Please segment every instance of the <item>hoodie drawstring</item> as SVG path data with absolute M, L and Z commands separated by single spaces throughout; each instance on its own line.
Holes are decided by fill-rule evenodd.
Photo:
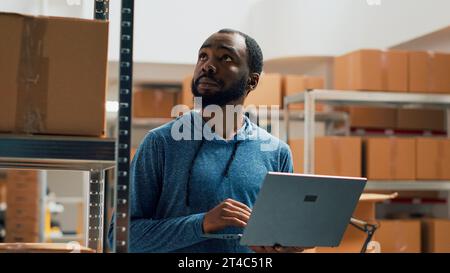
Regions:
M 193 159 L 190 165 L 187 182 L 186 185 L 186 206 L 189 207 L 190 205 L 190 190 L 189 192 L 191 180 L 193 168 L 196 160 L 201 149 L 204 143 L 204 139 L 202 137 L 202 140 L 199 145 L 195 152 Z M 241 142 L 235 142 L 233 146 L 233 150 L 231 155 L 226 165 L 223 173 L 223 177 L 229 177 L 229 171 L 233 161 L 234 161 L 237 150 L 240 143 Z
M 223 173 L 223 176 L 228 178 L 229 174 L 229 170 L 231 165 L 234 160 L 238 146 L 240 142 L 235 142 L 233 146 L 233 150 L 231 155 L 227 163 Z
M 199 152 L 201 149 L 203 145 L 204 141 L 203 136 L 202 139 L 198 147 L 195 152 L 193 159 L 190 165 L 188 176 L 188 179 L 186 185 L 186 206 L 189 207 L 190 203 L 189 191 L 193 168 L 197 157 Z

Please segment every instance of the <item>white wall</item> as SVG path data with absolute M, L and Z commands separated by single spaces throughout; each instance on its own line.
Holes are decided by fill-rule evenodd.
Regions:
M 251 24 L 249 32 L 253 33 L 264 49 L 266 58 L 295 55 L 335 55 L 360 48 L 385 48 L 418 37 L 446 26 L 450 25 L 450 0 L 440 0 L 427 1 L 419 0 L 370 0 L 371 4 L 380 1 L 380 5 L 367 5 L 368 0 L 283 0 L 263 0 L 254 4 L 250 18 Z
M 195 63 L 199 47 L 209 35 L 222 28 L 230 28 L 245 29 L 250 8 L 256 0 L 229 0 L 225 1 L 217 0 L 135 0 L 135 27 L 134 56 L 137 61 L 142 62 L 187 63 Z M 110 52 L 109 56 L 111 60 L 117 60 L 118 56 L 120 9 L 120 1 L 112 0 L 111 4 Z
M 135 20 L 135 60 L 139 62 L 168 63 L 194 63 L 199 46 L 211 33 L 225 27 L 237 28 L 246 32 L 255 37 L 260 43 L 267 59 L 283 56 L 302 55 L 334 55 L 360 48 L 383 48 L 402 43 L 450 25 L 450 1 L 446 0 L 427 1 L 423 0 L 226 0 L 135 0 L 136 9 Z M 92 18 L 94 0 L 0 0 L 0 10 L 39 14 Z M 120 0 L 110 0 L 111 23 L 109 56 L 111 60 L 118 60 L 120 9 Z M 368 5 L 368 2 L 375 3 L 379 1 L 380 5 Z

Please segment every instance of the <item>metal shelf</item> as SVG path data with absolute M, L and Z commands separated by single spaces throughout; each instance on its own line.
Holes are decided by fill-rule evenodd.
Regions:
M 398 191 L 450 191 L 450 181 L 369 181 L 366 185 L 365 190 L 377 190 Z
M 106 170 L 115 167 L 115 140 L 108 138 L 60 136 L 18 135 L 6 135 L 0 134 L 0 168 L 18 168 L 48 170 L 76 170 L 89 172 L 89 217 L 86 222 L 87 223 L 86 230 L 88 235 L 86 239 L 86 246 L 99 252 L 103 252 L 103 221 L 104 197 L 108 193 L 104 191 L 104 179 Z M 41 196 L 44 196 L 46 191 L 46 178 L 40 178 Z M 44 215 L 44 198 L 40 198 L 40 207 L 41 215 Z M 41 232 L 43 236 L 43 227 L 41 222 Z
M 324 102 L 331 104 L 354 104 L 377 105 L 399 106 L 408 104 L 444 108 L 450 107 L 450 95 L 443 95 L 423 93 L 404 93 L 382 92 L 363 91 L 343 90 L 336 90 L 319 89 L 311 91 L 301 92 L 284 98 L 284 105 L 288 104 L 306 102 L 306 95 L 314 96 L 314 100 Z
M 287 121 L 284 123 L 285 141 L 289 140 L 289 126 L 288 126 L 290 115 L 289 104 L 296 103 L 305 103 L 304 156 L 304 172 L 310 174 L 314 174 L 314 139 L 315 135 L 314 128 L 314 124 L 316 120 L 315 103 L 319 102 L 327 104 L 337 104 L 350 105 L 355 104 L 359 105 L 380 106 L 389 106 L 394 107 L 405 106 L 442 108 L 447 110 L 447 128 L 450 128 L 450 95 L 404 93 L 360 91 L 346 90 L 333 90 L 320 89 L 305 91 L 289 96 L 284 97 L 284 119 Z M 447 136 L 450 136 L 450 130 L 447 130 Z
M 315 104 L 317 102 L 334 105 L 362 105 L 369 106 L 430 108 L 445 109 L 447 113 L 446 118 L 447 137 L 450 137 L 450 95 L 401 93 L 385 92 L 374 92 L 346 90 L 308 90 L 284 98 L 285 136 L 286 142 L 289 138 L 289 125 L 290 112 L 288 105 L 292 103 L 305 103 L 304 154 L 304 172 L 307 174 L 314 174 L 314 170 L 315 132 L 314 128 L 316 119 Z M 445 191 L 448 200 L 450 200 L 450 181 L 369 181 L 366 186 L 366 190 L 408 191 Z M 450 209 L 449 202 L 447 202 L 447 214 L 450 218 Z
M 115 140 L 110 138 L 78 137 L 56 136 L 40 136 L 34 135 L 30 136 L 18 135 L 0 135 L 0 168 L 31 168 L 50 169 L 77 170 L 108 169 L 115 166 Z

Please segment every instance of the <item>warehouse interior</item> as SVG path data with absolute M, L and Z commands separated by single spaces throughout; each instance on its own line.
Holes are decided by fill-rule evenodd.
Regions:
M 180 104 L 193 108 L 192 84 L 200 46 L 213 33 L 225 28 L 239 30 L 251 36 L 259 43 L 265 58 L 257 88 L 245 99 L 246 114 L 259 126 L 289 145 L 292 154 L 293 172 L 300 174 L 368 178 L 365 187 L 352 216 L 364 221 L 361 230 L 349 223 L 338 247 L 316 247 L 305 251 L 317 253 L 359 253 L 363 247 L 366 253 L 450 253 L 450 32 L 449 1 L 396 0 L 282 0 L 160 0 L 154 1 L 134 0 L 1 0 L 0 5 L 0 36 L 7 37 L 0 44 L 0 218 L 0 252 L 129 252 L 130 196 L 130 162 L 149 131 L 174 120 L 173 107 Z M 276 108 L 278 114 L 263 115 L 258 112 L 264 105 Z M 110 244 L 107 233 L 111 224 L 115 227 L 114 241 Z

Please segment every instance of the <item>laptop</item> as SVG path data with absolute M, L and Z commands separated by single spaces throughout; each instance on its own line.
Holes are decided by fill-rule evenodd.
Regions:
M 241 245 L 250 246 L 270 246 L 279 245 L 289 247 L 337 247 L 340 243 L 356 206 L 367 182 L 366 178 L 345 177 L 269 172 L 266 176 L 259 194 L 254 205 L 250 219 L 242 234 L 204 234 L 207 238 L 239 240 Z

